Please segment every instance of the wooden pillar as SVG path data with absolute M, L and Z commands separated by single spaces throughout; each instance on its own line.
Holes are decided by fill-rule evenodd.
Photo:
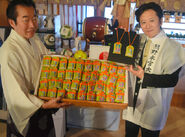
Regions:
M 114 18 L 117 18 L 119 23 L 119 27 L 123 28 L 127 31 L 129 31 L 130 27 L 129 29 L 129 24 L 130 10 L 130 2 L 131 1 L 127 0 L 125 4 L 123 5 L 117 5 L 116 17 Z
M 9 26 L 9 25 L 6 15 L 6 10 L 9 2 L 7 1 L 9 0 L 0 0 L 0 26 Z

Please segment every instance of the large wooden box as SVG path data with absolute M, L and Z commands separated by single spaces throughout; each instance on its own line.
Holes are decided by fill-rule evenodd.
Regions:
M 127 85 L 128 87 L 127 80 L 127 72 L 125 69 L 124 76 L 125 80 L 124 87 L 124 98 L 123 102 L 107 102 L 106 100 L 104 101 L 97 101 L 96 99 L 92 101 L 86 100 L 81 100 L 77 99 L 77 96 L 75 99 L 71 99 L 69 98 L 65 95 L 62 99 L 63 102 L 67 102 L 71 103 L 75 106 L 86 107 L 95 107 L 99 108 L 114 109 L 125 109 L 127 106 Z M 42 63 L 38 79 L 37 84 L 35 91 L 35 95 L 42 99 L 47 101 L 48 100 L 52 99 L 56 97 L 57 97 L 58 92 L 57 94 L 56 92 L 56 96 L 52 97 L 48 96 L 48 92 L 45 96 L 39 96 L 39 89 L 41 85 L 40 84 L 40 80 L 43 78 L 40 76 L 44 75 L 42 73 L 42 69 L 44 66 L 42 61 Z M 52 59 L 56 57 L 61 59 L 62 58 L 67 58 L 62 56 L 56 55 L 48 55 L 51 57 L 50 67 L 48 68 L 51 68 L 52 64 L 51 66 Z M 124 67 L 124 65 L 122 64 L 117 64 L 114 62 L 113 64 L 118 67 Z M 58 66 L 58 72 L 59 74 L 59 70 L 60 60 Z M 85 66 L 84 64 L 84 68 L 82 72 L 86 71 L 85 70 Z M 87 59 L 93 62 L 94 60 Z M 80 83 L 81 82 L 83 81 L 81 77 Z M 49 56 L 47 55 L 45 56 L 43 56 L 43 58 L 47 56 Z M 115 82 L 115 86 L 117 83 L 118 82 Z M 58 73 L 57 75 L 56 79 L 58 77 Z M 66 59 L 69 61 L 69 58 Z M 99 78 L 97 79 L 100 79 L 100 75 Z M 84 62 L 86 61 L 85 59 Z M 67 90 L 66 93 L 68 92 Z M 79 90 L 77 93 L 78 94 Z M 87 95 L 86 98 L 87 100 Z M 102 62 L 101 60 L 100 62 Z M 103 62 L 105 62 L 104 60 Z M 106 62 L 108 62 L 107 60 Z M 49 73 L 51 73 L 50 71 Z M 95 82 L 97 82 L 96 80 Z M 83 76 L 83 73 L 82 74 Z M 48 78 L 49 80 L 49 77 Z M 65 81 L 65 78 L 64 79 Z M 116 89 L 116 86 L 115 87 Z M 47 88 L 48 90 L 48 87 Z

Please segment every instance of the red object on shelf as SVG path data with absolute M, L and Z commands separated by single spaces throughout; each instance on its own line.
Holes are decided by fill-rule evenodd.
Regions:
M 104 40 L 104 35 L 107 33 L 106 30 L 107 27 L 106 18 L 102 17 L 89 17 L 85 19 L 83 25 L 83 34 L 85 38 L 86 39 L 90 39 L 88 40 L 93 41 L 102 42 L 100 41 Z

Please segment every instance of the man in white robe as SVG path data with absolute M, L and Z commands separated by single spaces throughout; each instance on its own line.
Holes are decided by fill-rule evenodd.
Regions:
M 9 36 L 0 49 L 0 53 L 2 58 L 0 58 L 1 70 L 1 74 L 3 89 L 8 109 L 12 120 L 15 125 L 16 129 L 15 129 L 17 136 L 22 136 L 31 137 L 36 136 L 49 137 L 55 137 L 54 124 L 53 125 L 52 113 L 57 111 L 52 108 L 59 108 L 68 105 L 67 103 L 61 103 L 59 98 L 55 99 L 45 102 L 34 95 L 33 96 L 33 92 L 36 87 L 39 72 L 41 63 L 41 56 L 48 53 L 48 51 L 39 39 L 35 34 L 37 27 L 37 21 L 35 5 L 33 1 L 27 0 L 14 0 L 9 3 L 7 10 L 7 14 L 8 20 L 12 28 L 11 32 Z
M 136 17 L 144 33 L 140 42 L 140 48 L 137 60 L 137 69 L 134 69 L 132 66 L 127 69 L 131 72 L 129 77 L 130 83 L 128 90 L 128 108 L 123 111 L 123 117 L 126 121 L 126 133 L 125 137 L 137 137 L 140 129 L 141 129 L 142 137 L 159 137 L 160 131 L 165 125 L 167 119 L 174 88 L 178 81 L 179 76 L 183 74 L 183 69 L 185 65 L 185 49 L 177 42 L 168 38 L 165 33 L 161 28 L 162 22 L 163 12 L 160 6 L 153 2 L 152 2 L 141 5 L 136 12 Z

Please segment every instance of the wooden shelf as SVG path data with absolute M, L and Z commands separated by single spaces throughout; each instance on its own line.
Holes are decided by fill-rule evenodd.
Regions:
M 50 33 L 55 34 L 55 30 L 53 29 L 38 29 L 36 33 Z
M 181 108 L 185 108 L 185 91 L 183 90 L 184 91 L 174 90 L 174 92 L 171 103 L 171 106 L 173 106 Z
M 0 19 L 1 17 L 0 22 L 0 26 L 9 26 L 8 20 L 6 16 L 6 11 L 9 1 L 7 0 L 0 0 Z
M 185 24 L 185 22 L 179 22 L 181 23 L 173 22 L 162 22 L 164 23 L 168 23 L 173 24 L 171 23 L 181 24 Z
M 180 30 L 185 31 L 185 29 L 173 28 L 167 28 L 163 27 L 164 31 L 165 29 L 172 30 Z
M 124 103 L 116 103 L 102 102 L 94 101 L 78 100 L 66 99 L 62 99 L 63 102 L 67 102 L 71 103 L 75 106 L 86 107 L 95 107 L 99 108 L 112 109 L 120 109 L 122 110 L 127 108 L 128 104 Z M 50 97 L 39 97 L 39 98 L 47 101 L 48 100 L 53 99 Z

